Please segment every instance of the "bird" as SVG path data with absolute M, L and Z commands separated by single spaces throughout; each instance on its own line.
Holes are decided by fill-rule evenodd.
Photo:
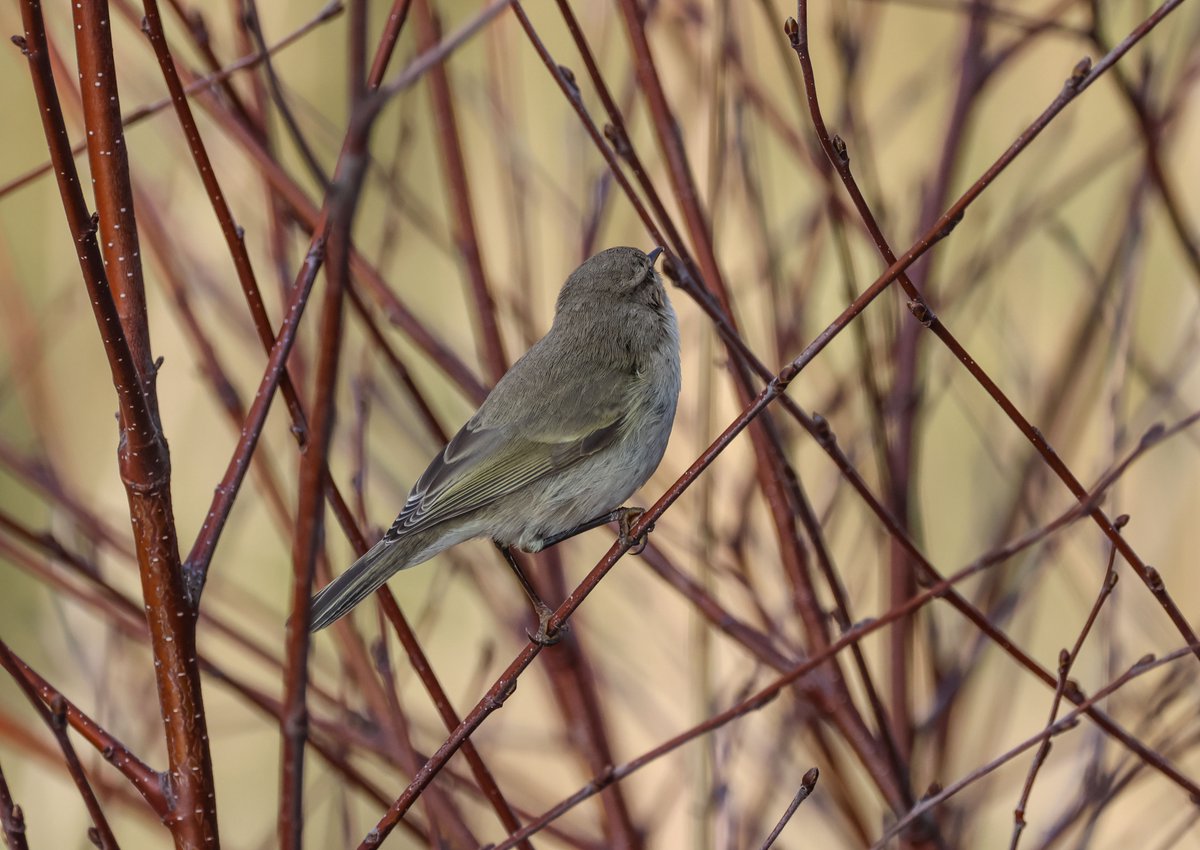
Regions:
M 558 294 L 551 328 L 502 376 L 473 415 L 434 459 L 416 482 L 393 524 L 377 543 L 312 598 L 310 628 L 314 631 L 330 626 L 399 571 L 422 563 L 465 540 L 488 537 L 500 548 L 531 601 L 540 623 L 535 641 L 553 643 L 545 628 L 552 612 L 536 595 L 512 554 L 513 547 L 533 554 L 583 530 L 619 519 L 623 537 L 641 510 L 619 507 L 651 476 L 663 457 L 673 424 L 681 380 L 678 321 L 655 265 L 661 246 L 647 253 L 632 247 L 611 247 L 590 257 L 569 275 Z

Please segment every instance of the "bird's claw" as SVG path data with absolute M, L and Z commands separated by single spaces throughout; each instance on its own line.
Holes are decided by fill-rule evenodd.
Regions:
M 548 624 L 554 613 L 549 607 L 544 605 L 536 611 L 539 622 L 539 628 L 536 633 L 531 633 L 526 629 L 526 633 L 530 640 L 543 647 L 552 646 L 560 642 L 569 630 L 569 625 L 565 622 L 558 626 L 552 635 L 548 629 Z
M 654 523 L 649 524 L 638 538 L 631 537 L 631 528 L 645 512 L 642 508 L 624 508 L 619 519 L 619 539 L 622 545 L 629 547 L 629 554 L 638 555 L 642 553 L 648 543 L 648 535 L 654 528 Z

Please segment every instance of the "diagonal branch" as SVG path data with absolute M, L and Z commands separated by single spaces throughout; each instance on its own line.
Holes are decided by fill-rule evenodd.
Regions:
M 1011 420 L 1081 504 L 1088 504 L 1088 491 L 1067 466 L 1040 430 L 1033 426 L 938 317 L 904 271 L 914 260 L 897 260 L 854 180 L 844 144 L 831 139 L 820 113 L 808 48 L 806 0 L 798 0 L 799 23 L 789 18 L 784 28 L 800 60 L 816 131 L 829 160 L 838 171 L 878 248 L 910 300 L 909 308 L 921 325 L 935 334 Z M 1093 66 L 1088 59 L 1080 62 L 1053 102 L 982 175 L 935 223 L 930 234 L 956 226 L 968 205 L 1035 139 L 1063 109 L 1156 27 L 1183 0 L 1167 0 Z M 1098 505 L 1089 505 L 1089 514 L 1155 597 L 1189 647 L 1200 647 L 1200 641 L 1185 616 L 1167 590 L 1160 574 L 1145 563 Z

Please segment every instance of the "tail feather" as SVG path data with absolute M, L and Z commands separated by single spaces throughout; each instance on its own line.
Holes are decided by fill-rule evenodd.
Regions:
M 408 565 L 404 563 L 405 548 L 397 541 L 381 540 L 350 567 L 315 595 L 312 600 L 312 618 L 310 630 L 315 631 L 325 628 L 346 614 L 361 601 L 384 584 L 395 572 Z

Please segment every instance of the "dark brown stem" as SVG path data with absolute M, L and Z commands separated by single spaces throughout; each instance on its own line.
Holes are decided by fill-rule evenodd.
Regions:
M 2 767 L 0 767 L 0 828 L 3 832 L 5 840 L 10 850 L 29 850 L 25 833 L 26 829 L 23 812 L 20 806 L 15 803 L 4 775 Z
M 1069 679 L 1071 669 L 1103 605 L 1116 587 L 1118 576 L 1113 569 L 1116 550 L 1111 548 L 1107 568 L 1101 588 L 1072 649 L 1060 651 L 1058 681 L 1051 704 L 1048 725 L 1052 725 L 1057 717 L 1067 687 L 1076 687 Z M 1025 812 L 1036 778 L 1050 751 L 1050 738 L 1045 738 L 1039 747 L 1030 765 L 1020 798 L 1014 811 L 1014 828 L 1010 843 L 1010 850 L 1017 850 L 1021 835 L 1026 825 Z
M 989 774 L 1034 746 L 1069 730 L 1077 723 L 1078 719 L 1096 704 L 1122 688 L 1127 684 L 1145 674 L 1198 652 L 1198 647 L 1187 646 L 1175 650 L 1158 659 L 1152 655 L 1146 655 L 1086 700 L 1080 698 L 1074 709 L 1041 731 L 971 772 L 966 776 L 925 798 L 912 810 L 889 827 L 870 850 L 883 850 L 895 835 L 899 834 L 917 819 L 950 797 Z
M 279 807 L 279 831 L 281 847 L 301 850 L 303 815 L 303 758 L 308 726 L 307 693 L 312 587 L 323 532 L 324 504 L 328 472 L 326 461 L 334 424 L 334 406 L 342 344 L 342 326 L 345 292 L 349 285 L 351 230 L 367 165 L 369 134 L 379 110 L 366 102 L 355 109 L 326 202 L 329 239 L 329 262 L 326 268 L 327 283 L 320 326 L 312 441 L 301 457 L 297 525 L 293 548 L 293 580 L 291 613 L 287 628 L 287 659 L 283 720 L 282 789 Z
M 819 775 L 819 770 L 815 767 L 809 770 L 804 776 L 800 787 L 782 816 L 772 831 L 761 846 L 760 850 L 770 850 L 787 824 L 798 808 L 810 795 L 815 788 Z
M 165 792 L 163 777 L 139 759 L 127 747 L 91 718 L 82 712 L 21 659 L 4 642 L 0 640 L 0 664 L 24 689 L 31 688 L 43 704 L 60 703 L 66 721 L 127 779 L 161 819 L 170 815 L 170 803 Z
M 86 775 L 81 762 L 67 733 L 66 702 L 61 696 L 52 697 L 48 703 L 44 703 L 36 688 L 24 676 L 16 675 L 14 679 L 54 736 L 61 750 L 69 773 L 90 815 L 93 825 L 90 836 L 101 850 L 119 850 L 119 846 L 105 815 Z M 0 664 L 10 671 L 20 663 L 11 653 L 6 644 L 0 641 Z M 5 833 L 9 834 L 5 817 Z M 3 796 L 7 797 L 7 786 Z
M 119 286 L 110 287 L 92 223 L 81 192 L 50 67 L 49 49 L 38 4 L 22 2 L 26 46 L 44 128 L 72 235 L 79 246 L 81 268 L 108 359 L 119 404 L 121 431 L 117 461 L 127 494 L 155 663 L 155 674 L 166 737 L 172 810 L 165 819 L 178 848 L 214 848 L 218 846 L 214 785 L 195 646 L 196 613 L 187 596 L 180 564 L 170 492 L 170 458 L 158 419 L 154 390 L 155 367 L 149 362 L 148 323 L 140 287 L 140 260 L 134 255 L 116 256 L 109 266 L 123 275 Z M 115 82 L 106 3 L 78 5 L 77 43 L 84 83 L 81 87 L 101 220 L 126 233 L 112 242 L 136 251 L 136 227 Z M 121 293 L 123 302 L 141 303 L 140 312 L 125 304 L 119 310 L 113 293 Z

